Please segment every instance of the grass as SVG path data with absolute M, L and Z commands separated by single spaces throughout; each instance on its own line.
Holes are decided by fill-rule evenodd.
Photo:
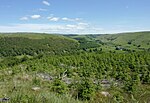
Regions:
M 11 99 L 7 102 L 10 103 L 81 103 L 81 101 L 73 99 L 69 94 L 65 94 L 61 95 L 54 93 L 50 91 L 50 83 L 46 81 L 44 81 L 39 78 L 38 77 L 36 83 L 34 79 L 35 77 L 34 73 L 32 73 L 28 74 L 23 71 L 14 75 L 13 74 L 8 72 L 10 70 L 8 69 L 4 70 L 1 70 L 0 76 L 2 77 L 5 76 L 3 79 L 1 77 L 0 84 L 0 98 L 2 98 L 7 97 Z M 37 90 L 33 90 L 32 88 L 34 87 L 38 87 L 41 89 Z
M 90 41 L 101 41 L 101 42 L 105 44 L 100 46 L 102 47 L 102 48 L 107 51 L 111 50 L 115 50 L 115 46 L 120 46 L 127 49 L 137 50 L 140 51 L 144 49 L 142 48 L 147 49 L 149 49 L 150 45 L 150 32 L 132 32 L 134 33 L 129 33 L 113 34 L 107 34 L 91 35 L 72 35 L 74 36 L 69 35 L 68 37 L 79 40 L 81 39 L 85 39 L 87 42 Z
M 11 99 L 7 102 L 10 103 L 88 103 L 86 102 L 88 101 L 81 101 L 77 99 L 74 99 L 69 93 L 63 94 L 58 94 L 51 91 L 51 85 L 52 87 L 51 81 L 47 81 L 37 76 L 37 72 L 44 72 L 46 71 L 47 73 L 51 72 L 51 74 L 55 76 L 58 73 L 57 68 L 54 67 L 53 64 L 48 63 L 46 59 L 45 64 L 44 63 L 40 63 L 40 60 L 30 60 L 32 61 L 28 61 L 25 63 L 19 64 L 13 67 L 6 67 L 0 68 L 0 98 L 7 97 Z M 97 36 L 90 35 L 86 35 L 82 36 L 78 35 L 73 37 L 72 35 L 71 37 L 72 39 L 65 37 L 61 36 L 48 35 L 44 34 L 31 34 L 33 35 L 27 34 L 12 34 L 14 35 L 9 34 L 3 35 L 1 33 L 0 37 L 8 36 L 9 37 L 26 37 L 32 39 L 38 39 L 51 38 L 51 36 L 54 40 L 60 38 L 67 40 L 71 40 L 77 42 L 77 41 L 73 39 L 78 38 L 85 38 L 85 41 L 92 41 L 97 44 L 96 40 L 100 40 L 100 41 L 104 42 L 104 45 L 100 44 L 97 45 L 99 45 L 98 49 L 102 48 L 103 52 L 110 51 L 115 51 L 116 47 L 114 47 L 119 45 L 129 49 L 134 50 L 140 51 L 140 49 L 138 48 L 149 48 L 149 44 L 147 43 L 150 43 L 149 37 L 150 39 L 150 33 L 148 32 L 145 32 L 141 33 L 132 33 L 108 35 L 95 35 Z M 129 103 L 134 103 L 138 102 L 141 103 L 145 101 L 146 102 L 150 101 L 150 86 L 148 85 L 141 85 L 140 89 L 137 93 L 133 95 L 129 95 L 119 88 L 114 88 L 110 90 L 104 89 L 101 90 L 103 91 L 107 91 L 111 94 L 111 98 L 105 97 L 101 94 L 101 91 L 96 91 L 96 95 L 94 99 L 89 101 L 88 102 L 91 103 L 116 103 L 115 99 L 119 96 L 120 101 L 125 101 Z M 25 70 L 27 69 L 27 65 L 32 67 L 33 70 Z M 24 57 L 24 55 L 20 55 L 22 56 L 17 56 L 18 60 Z M 33 87 L 37 87 L 41 89 L 38 90 L 33 90 Z M 126 100 L 122 100 L 122 97 L 125 97 Z M 48 70 L 47 70 L 43 67 L 47 66 Z M 27 56 L 28 58 L 32 58 L 32 56 Z M 34 65 L 34 63 L 38 63 L 38 65 Z M 137 47 L 137 45 L 142 45 L 139 47 Z M 2 59 L 3 60 L 4 59 L 0 58 L 0 63 Z M 33 71 L 35 67 L 37 70 Z M 127 43 L 131 41 L 131 44 Z M 123 52 L 121 51 L 116 51 L 119 52 Z

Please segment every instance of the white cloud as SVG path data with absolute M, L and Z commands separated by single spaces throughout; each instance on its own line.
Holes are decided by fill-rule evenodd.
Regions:
M 54 17 L 49 20 L 51 21 L 58 21 L 60 19 L 56 17 Z
M 32 15 L 31 18 L 34 19 L 38 19 L 42 16 L 38 15 Z
M 63 33 L 69 34 L 74 33 L 83 34 L 96 33 L 100 33 L 102 32 L 102 28 L 95 28 L 89 25 L 84 25 L 80 23 L 81 24 L 62 24 L 58 25 L 52 24 L 13 24 L 5 26 L 1 26 L 0 24 L 0 32 L 35 32 L 44 33 L 42 32 L 47 33 L 58 33 L 62 34 L 60 33 L 65 34 Z
M 66 17 L 62 18 L 62 20 L 67 21 L 80 21 L 82 19 L 80 18 L 69 18 Z
M 45 5 L 50 6 L 50 3 L 47 1 L 46 1 L 41 2 Z
M 65 17 L 61 19 L 67 21 L 71 19 Z
M 76 25 L 72 25 L 69 24 L 65 26 L 71 28 L 76 28 L 77 26 Z
M 62 20 L 67 21 L 72 21 L 72 19 L 64 17 L 63 19 L 62 17 Z
M 108 33 L 113 33 L 126 32 L 130 32 L 145 31 L 149 31 L 150 29 L 149 27 L 145 28 L 141 27 L 129 26 L 125 28 L 117 28 L 119 27 L 112 28 L 108 28 L 106 29 L 96 26 L 86 23 L 79 23 L 75 24 L 61 24 L 57 25 L 53 24 L 15 24 L 7 25 L 3 26 L 5 25 L 0 25 L 0 32 L 30 32 L 47 33 L 52 33 L 69 34 L 94 34 L 99 33 L 97 34 Z
M 20 20 L 28 20 L 28 17 L 21 17 Z
M 79 23 L 77 24 L 73 24 L 59 25 L 51 25 L 47 28 L 41 29 L 44 31 L 50 33 L 66 33 L 70 34 L 73 33 L 82 34 L 97 33 L 101 33 L 103 30 L 103 28 L 100 28 L 96 27 L 98 28 L 93 27 L 86 23 Z
M 80 21 L 82 19 L 80 18 L 75 18 L 76 21 Z
M 55 21 L 55 22 L 59 20 L 61 18 L 57 17 L 48 17 L 46 18 L 50 21 Z
M 78 25 L 86 26 L 90 26 L 89 25 L 88 23 L 80 22 L 79 21 Z

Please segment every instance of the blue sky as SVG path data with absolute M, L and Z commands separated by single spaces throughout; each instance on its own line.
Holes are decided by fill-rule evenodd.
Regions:
M 57 33 L 69 33 L 74 34 L 72 33 L 84 34 L 99 33 L 97 34 L 104 33 L 111 33 L 139 31 L 149 31 L 150 29 L 150 0 L 0 0 L 0 32 L 34 32 Z

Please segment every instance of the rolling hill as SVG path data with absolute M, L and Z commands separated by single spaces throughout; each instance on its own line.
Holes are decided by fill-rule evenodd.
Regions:
M 110 50 L 115 51 L 117 47 L 124 48 L 124 50 L 141 50 L 139 51 L 148 50 L 150 47 L 150 32 L 135 32 L 131 33 L 127 33 L 113 34 L 104 34 L 88 35 L 72 35 L 66 36 L 77 40 L 82 43 L 79 44 L 84 45 L 84 47 L 85 48 L 90 48 L 88 44 L 88 43 L 93 44 L 91 47 L 92 48 L 96 47 L 100 47 L 107 51 Z M 87 46 L 87 47 L 85 46 L 86 44 Z M 80 46 L 82 47 L 83 47 L 83 46 Z
M 77 103 L 144 103 L 148 103 L 150 100 L 150 58 L 149 46 L 150 40 L 150 32 L 139 32 L 135 33 L 108 34 L 102 35 L 58 35 L 35 33 L 26 33 L 0 34 L 0 102 L 5 101 L 9 103 Z
M 60 54 L 64 52 L 69 52 L 73 50 L 77 47 L 78 47 L 78 42 L 75 40 L 68 38 L 65 37 L 60 35 L 55 35 L 37 34 L 21 33 L 17 33 L 13 34 L 0 34 L 0 45 L 1 49 L 0 50 L 0 54 L 1 58 L 3 55 L 4 57 L 9 56 L 14 56 L 26 54 L 24 55 L 30 55 L 32 56 L 38 54 Z

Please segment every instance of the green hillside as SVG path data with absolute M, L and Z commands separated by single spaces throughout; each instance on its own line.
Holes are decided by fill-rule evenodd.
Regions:
M 150 32 L 139 32 L 137 33 L 107 34 L 103 35 L 58 35 L 35 33 L 22 33 L 4 34 L 0 34 L 0 102 L 17 103 L 148 103 L 150 100 L 150 54 L 149 50 L 150 46 L 150 42 L 149 35 L 150 37 Z
M 130 33 L 114 34 L 94 35 L 64 35 L 66 36 L 50 34 L 30 33 L 20 33 L 0 34 L 0 48 L 1 46 L 0 53 L 0 57 L 14 56 L 21 55 L 28 55 L 33 56 L 39 54 L 61 54 L 70 52 L 75 51 L 75 49 L 87 50 L 90 49 L 95 49 L 95 48 L 102 51 L 128 51 L 142 51 L 149 50 L 150 46 L 150 32 L 139 32 L 135 33 Z
M 14 34 L 0 34 L 0 54 L 1 58 L 3 55 L 4 57 L 9 56 L 26 55 L 31 55 L 31 56 L 39 54 L 60 54 L 64 52 L 69 52 L 78 47 L 78 45 L 77 41 L 73 40 L 74 39 L 67 38 L 63 36 L 57 35 L 39 34 L 29 34 L 18 33 Z
M 89 43 L 94 45 L 90 47 L 92 48 L 95 47 L 99 47 L 107 51 L 110 50 L 114 51 L 118 46 L 124 50 L 126 51 L 127 50 L 141 50 L 139 51 L 148 50 L 150 47 L 150 32 L 137 32 L 133 33 L 128 33 L 112 34 L 107 34 L 91 35 L 71 35 L 73 36 L 69 35 L 68 37 L 73 38 L 79 41 L 81 45 L 82 48 L 84 45 L 84 48 L 90 48 L 88 44 Z
M 117 45 L 128 46 L 135 46 L 142 45 L 139 47 L 143 48 L 147 48 L 150 47 L 150 32 L 138 32 L 136 33 L 124 33 L 120 34 L 106 35 L 98 36 L 97 35 L 96 40 L 100 40 L 105 43 L 112 43 Z

